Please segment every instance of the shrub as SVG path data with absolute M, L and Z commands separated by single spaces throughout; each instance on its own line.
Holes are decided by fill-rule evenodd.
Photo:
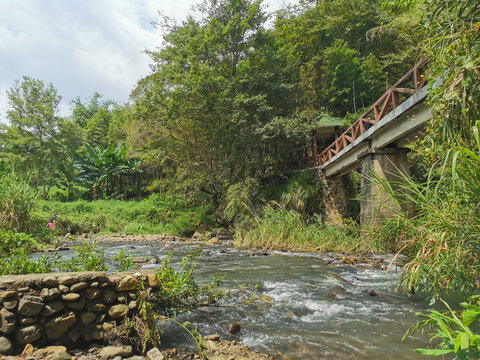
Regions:
M 0 211 L 0 228 L 18 231 L 26 231 L 30 230 L 30 214 L 35 201 L 37 197 L 37 194 L 34 189 L 30 186 L 27 178 L 22 178 L 12 171 L 8 172 L 0 173 L 0 202 L 1 206 Z

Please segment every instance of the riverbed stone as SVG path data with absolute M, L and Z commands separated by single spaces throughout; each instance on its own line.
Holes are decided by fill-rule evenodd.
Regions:
M 16 318 L 14 314 L 3 307 L 0 311 L 0 319 L 1 321 L 0 332 L 7 334 L 11 333 L 14 330 L 16 322 Z
M 38 321 L 40 319 L 37 317 L 25 317 L 20 319 L 20 324 L 25 325 L 34 323 Z
M 72 325 L 76 322 L 76 316 L 72 311 L 71 313 L 58 317 L 48 322 L 45 326 L 46 334 L 49 340 L 55 340 L 60 338 L 63 334 L 69 330 Z
M 123 277 L 116 286 L 116 291 L 126 291 L 133 290 L 137 289 L 138 281 L 135 277 L 126 275 L 128 276 Z
M 48 317 L 64 309 L 64 304 L 60 301 L 53 301 L 48 303 L 47 303 L 44 308 L 40 314 L 43 316 Z
M 148 284 L 150 287 L 155 288 L 159 288 L 161 284 L 160 283 L 159 279 L 157 278 L 156 274 L 148 274 L 147 278 Z
M 41 292 L 40 291 L 40 296 L 46 301 L 51 301 L 56 299 L 60 297 L 61 293 L 61 291 L 57 288 L 43 288 Z
M 18 307 L 18 313 L 25 316 L 34 316 L 40 313 L 44 306 L 42 297 L 33 296 L 29 296 L 27 295 L 20 299 Z
M 87 299 L 92 300 L 98 299 L 101 295 L 101 290 L 97 288 L 88 288 L 86 291 L 86 295 Z
M 214 237 L 204 243 L 207 245 L 214 245 L 219 244 L 222 242 L 216 237 Z
M 75 302 L 80 300 L 80 294 L 76 293 L 70 293 L 62 295 L 62 300 L 70 302 Z
M 39 327 L 35 325 L 29 325 L 31 326 L 22 327 L 17 330 L 15 336 L 16 334 L 16 339 L 17 343 L 21 345 L 25 345 L 31 343 L 32 343 L 37 340 L 41 339 L 42 336 Z
M 68 360 L 72 359 L 72 356 L 65 351 L 59 351 L 51 354 L 46 357 L 46 360 Z
M 3 307 L 9 310 L 12 310 L 16 308 L 18 304 L 18 300 L 14 299 L 16 300 L 6 301 L 3 302 Z
M 106 288 L 103 293 L 103 299 L 106 304 L 110 304 L 115 302 L 117 300 L 117 296 L 116 292 L 112 289 L 110 288 Z
M 80 290 L 84 289 L 89 285 L 85 282 L 81 282 L 71 285 L 70 289 L 72 292 L 76 292 Z
M 0 337 L 0 354 L 5 355 L 9 353 L 13 348 L 13 345 L 9 339 L 5 337 Z
M 108 359 L 112 359 L 116 357 L 116 356 L 127 357 L 125 356 L 130 356 L 132 352 L 132 347 L 130 346 L 107 346 L 103 348 L 102 349 L 99 354 L 101 358 L 102 357 Z
M 70 292 L 70 288 L 67 286 L 62 284 L 61 283 L 58 287 L 61 292 L 65 294 Z
M 88 303 L 87 306 L 87 310 L 95 312 L 104 312 L 106 309 L 106 305 L 101 303 Z
M 123 304 L 117 304 L 119 305 L 114 305 L 109 309 L 108 313 L 110 317 L 116 319 L 120 319 L 125 317 L 128 315 L 129 311 L 130 310 L 128 306 Z
M 50 276 L 48 276 L 43 278 L 42 283 L 47 286 L 54 286 L 58 284 L 57 281 L 56 277 Z
M 92 312 L 87 312 L 89 311 L 82 313 L 80 317 L 82 323 L 85 324 L 90 324 L 94 322 L 96 318 L 96 314 Z
M 80 296 L 80 300 L 75 302 L 71 302 L 67 304 L 68 307 L 73 310 L 78 311 L 82 310 L 85 306 L 86 300 L 85 296 Z
M 153 348 L 147 352 L 147 360 L 164 360 L 165 358 L 158 348 L 156 347 Z
M 2 299 L 9 299 L 13 297 L 17 296 L 18 293 L 16 291 L 10 290 L 9 291 L 5 291 L 1 292 L 0 297 Z
M 79 276 L 73 275 L 65 275 L 67 276 L 62 276 L 58 278 L 58 283 L 64 285 L 68 285 L 81 282 Z

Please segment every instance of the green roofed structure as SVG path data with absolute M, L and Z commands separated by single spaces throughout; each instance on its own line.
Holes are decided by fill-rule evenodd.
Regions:
M 327 114 L 321 114 L 313 121 L 315 122 L 316 134 L 318 138 L 327 138 L 336 137 L 339 127 L 343 125 L 344 119 L 331 116 Z

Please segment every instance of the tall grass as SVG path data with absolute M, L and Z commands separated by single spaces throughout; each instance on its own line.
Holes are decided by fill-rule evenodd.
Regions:
M 0 171 L 0 229 L 20 231 L 29 231 L 31 226 L 30 218 L 30 214 L 34 203 L 37 197 L 37 193 L 29 184 L 28 179 L 20 177 L 14 171 L 9 171 L 2 173 Z
M 409 261 L 406 265 L 402 283 L 405 288 L 414 291 L 423 290 L 433 295 L 447 291 L 460 291 L 468 293 L 478 292 L 480 288 L 480 146 L 479 123 L 473 129 L 477 145 L 477 149 L 457 148 L 452 158 L 446 159 L 439 171 L 430 171 L 425 182 L 419 182 L 408 176 L 403 176 L 402 182 L 397 183 L 398 191 L 392 190 L 392 184 L 382 182 L 383 187 L 397 201 L 409 201 L 414 207 L 414 216 L 401 211 L 393 229 L 401 240 L 398 245 L 399 251 L 408 255 Z M 392 221 L 377 231 L 377 235 L 387 230 L 392 232 Z
M 352 252 L 360 253 L 371 251 L 370 245 L 359 237 L 358 233 L 344 228 L 337 228 L 324 225 L 319 217 L 311 218 L 307 221 L 301 214 L 295 211 L 286 209 L 282 206 L 278 205 L 269 205 L 263 208 L 263 213 L 254 219 L 253 225 L 249 229 L 237 230 L 236 237 L 236 245 L 240 247 L 247 247 L 285 249 L 300 251 L 337 252 L 347 253 Z
M 75 234 L 87 233 L 106 234 L 116 233 L 137 234 L 163 234 L 187 236 L 193 234 L 195 230 L 213 227 L 212 217 L 204 207 L 189 205 L 183 197 L 155 194 L 146 199 L 125 201 L 115 200 L 80 201 L 68 202 L 38 200 L 33 213 L 38 220 L 38 225 L 45 224 L 49 217 L 55 214 L 61 215 L 56 223 L 56 232 L 60 234 L 70 233 Z

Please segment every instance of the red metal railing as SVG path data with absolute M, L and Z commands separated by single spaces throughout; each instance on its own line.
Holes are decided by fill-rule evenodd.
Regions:
M 420 69 L 424 69 L 428 59 L 424 57 L 399 80 L 389 89 L 364 113 L 343 133 L 328 147 L 321 153 L 310 159 L 309 163 L 315 165 L 323 165 L 353 142 L 372 126 L 382 119 L 390 108 L 394 109 L 399 106 L 399 94 L 403 94 L 412 95 L 418 92 L 426 83 L 426 77 L 421 73 Z M 413 78 L 413 82 L 414 88 L 400 87 Z

